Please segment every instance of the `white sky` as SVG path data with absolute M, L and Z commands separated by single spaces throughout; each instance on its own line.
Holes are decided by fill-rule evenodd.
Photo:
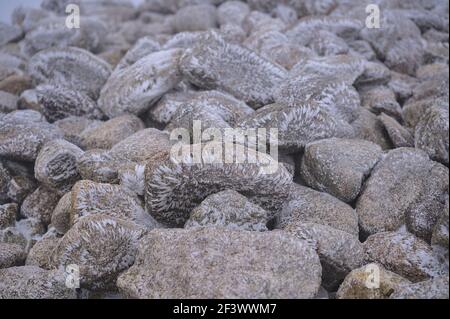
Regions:
M 14 9 L 15 8 L 19 6 L 38 7 L 40 6 L 41 0 L 0 0 L 0 21 L 8 23 L 11 23 L 11 17 L 10 19 L 11 14 Z M 137 4 L 141 2 L 143 0 L 132 0 L 133 3 Z

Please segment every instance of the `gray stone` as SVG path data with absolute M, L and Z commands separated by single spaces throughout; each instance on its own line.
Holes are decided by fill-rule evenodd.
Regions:
M 439 277 L 425 281 L 417 283 L 402 286 L 396 291 L 391 295 L 391 299 L 449 299 L 449 276 Z
M 18 205 L 16 204 L 3 204 L 5 205 L 0 205 L 0 229 L 3 229 L 14 225 L 18 216 Z
M 23 247 L 17 244 L 5 243 L 0 242 L 0 270 L 4 268 L 8 268 L 16 266 L 20 266 L 24 264 L 26 256 Z

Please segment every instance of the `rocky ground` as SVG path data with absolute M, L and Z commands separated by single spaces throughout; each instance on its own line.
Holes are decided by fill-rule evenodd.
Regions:
M 40 9 L 16 8 L 10 24 L 0 23 L 0 298 L 343 298 L 449 298 L 448 256 L 449 244 L 449 8 L 446 0 L 258 0 L 236 1 L 212 0 L 148 0 L 136 8 L 128 0 L 44 0 Z M 201 129 L 278 129 L 278 156 L 261 155 L 255 163 L 181 163 L 172 161 L 170 132 L 181 127 L 194 136 L 193 121 L 201 121 Z M 81 11 L 80 29 L 66 27 L 66 4 L 77 3 Z M 381 11 L 380 28 L 368 28 L 366 6 L 376 3 Z M 275 172 L 261 175 L 262 159 L 279 167 Z M 187 149 L 205 148 L 212 142 Z

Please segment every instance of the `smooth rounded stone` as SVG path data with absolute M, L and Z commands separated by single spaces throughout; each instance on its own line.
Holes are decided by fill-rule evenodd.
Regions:
M 195 97 L 197 93 L 192 91 L 173 91 L 166 94 L 156 103 L 154 107 L 147 112 L 146 117 L 152 122 L 156 123 L 157 126 L 162 128 L 169 124 L 174 114 L 178 108 L 189 100 Z
M 436 245 L 444 247 L 448 250 L 449 246 L 449 200 L 447 196 L 445 207 L 444 210 L 434 228 L 432 235 L 431 241 L 432 245 Z
M 78 47 L 93 52 L 99 50 L 108 31 L 106 25 L 98 19 L 86 17 L 82 17 L 81 27 L 77 29 L 69 29 L 66 25 L 66 17 L 55 17 L 53 16 L 39 21 L 34 28 L 27 33 L 23 42 L 23 51 L 26 55 L 31 56 L 41 51 L 52 48 L 61 48 Z
M 70 215 L 72 210 L 72 192 L 68 192 L 63 196 L 61 198 L 56 206 L 53 211 L 51 218 L 51 225 L 55 228 L 56 232 L 60 234 L 64 234 L 70 229 L 71 225 Z
M 116 144 L 121 141 L 139 131 L 145 128 L 143 122 L 137 117 L 133 115 L 122 115 L 114 118 L 94 127 L 88 128 L 81 133 L 80 136 L 83 148 L 88 150 L 93 149 L 103 149 L 108 150 Z
M 399 231 L 397 232 L 382 232 L 372 235 L 364 242 L 365 258 L 366 262 L 375 262 L 380 264 L 388 270 L 396 273 L 413 282 L 419 282 L 434 277 L 439 276 L 444 270 L 444 266 L 433 252 L 432 248 L 427 243 L 413 235 L 405 231 Z
M 99 120 L 92 120 L 84 117 L 76 116 L 70 116 L 63 119 L 54 122 L 54 125 L 60 129 L 64 133 L 64 138 L 71 143 L 80 147 L 82 146 L 82 139 L 80 136 L 83 131 L 87 131 L 92 128 L 96 127 L 102 124 L 103 122 Z
M 133 47 L 127 51 L 114 70 L 114 72 L 124 69 L 132 65 L 147 55 L 157 52 L 161 50 L 161 45 L 151 36 L 140 38 Z
M 46 119 L 45 118 L 39 111 L 35 110 L 18 110 L 7 114 L 3 116 L 1 120 L 4 122 L 20 123 L 24 123 L 25 124 L 30 122 L 37 123 L 47 123 Z
M 307 103 L 291 107 L 281 104 L 272 104 L 259 109 L 252 114 L 242 119 L 238 125 L 240 128 L 249 129 L 266 128 L 267 132 L 274 128 L 278 129 L 278 141 L 273 141 L 274 143 L 278 142 L 278 146 L 282 152 L 290 154 L 303 150 L 306 145 L 314 141 L 333 137 L 350 138 L 355 134 L 352 126 L 337 116 L 329 112 L 315 102 L 309 102 Z
M 104 215 L 98 214 L 99 215 L 88 216 L 83 218 L 68 231 L 53 250 L 50 266 L 58 268 L 74 264 L 79 266 L 81 287 L 93 290 L 107 290 L 115 287 L 115 283 L 118 275 L 131 266 L 134 262 L 137 251 L 138 241 L 146 232 L 134 223 Z
M 44 226 L 41 221 L 35 218 L 27 218 L 16 221 L 15 225 L 4 229 L 5 230 L 0 230 L 0 242 L 18 244 L 22 246 L 27 253 L 33 245 L 42 237 L 46 230 Z
M 166 132 L 151 128 L 147 128 L 139 131 L 119 142 L 113 146 L 109 152 L 109 154 L 113 160 L 122 161 L 130 161 L 136 163 L 144 163 L 154 154 L 169 149 L 171 146 L 170 135 Z
M 308 244 L 280 231 L 265 232 L 234 231 L 223 228 L 206 228 L 154 230 L 142 239 L 139 245 L 139 252 L 135 263 L 131 268 L 119 276 L 117 283 L 120 291 L 126 296 L 132 298 L 181 298 L 185 299 L 198 298 L 313 298 L 320 288 L 321 267 L 316 253 Z
M 44 238 L 36 242 L 29 252 L 25 262 L 25 266 L 33 266 L 49 270 L 51 269 L 50 262 L 51 264 L 51 258 L 53 251 L 57 246 L 59 244 L 60 238 L 54 238 L 50 237 L 48 238 Z
M 358 237 L 331 227 L 314 223 L 300 221 L 287 224 L 283 229 L 288 233 L 293 235 L 302 240 L 306 241 L 315 248 L 319 256 L 322 266 L 322 284 L 328 291 L 336 291 L 343 280 L 349 272 L 363 265 L 364 259 L 364 250 L 363 245 L 359 242 Z
M 97 107 L 96 102 L 84 93 L 61 86 L 49 85 L 40 85 L 35 88 L 36 100 L 39 105 L 39 110 L 51 124 L 52 123 L 58 120 L 66 118 L 70 116 L 78 116 L 90 119 L 102 119 L 104 116 L 101 111 Z
M 414 147 L 414 137 L 412 133 L 406 128 L 401 125 L 397 120 L 390 116 L 383 113 L 379 117 L 385 128 L 395 148 L 408 147 Z
M 5 269 L 0 269 L 0 299 L 77 299 L 77 293 L 75 289 L 66 288 L 66 276 L 63 270 L 53 270 L 49 271 L 33 266 L 23 266 L 19 267 L 13 267 Z
M 359 91 L 364 91 L 365 87 L 388 85 L 391 79 L 391 71 L 383 64 L 379 62 L 366 61 L 364 64 L 364 70 L 362 74 L 356 79 L 355 84 Z
M 206 4 L 200 4 L 198 5 L 193 5 L 184 7 L 178 10 L 174 17 L 174 27 L 177 32 L 190 31 L 203 31 L 208 30 L 217 26 L 217 20 L 216 7 L 212 5 Z
M 2 22 L 0 22 L 0 47 L 10 42 L 14 42 L 18 40 L 22 37 L 23 34 L 22 29 L 16 26 L 12 26 Z
M 227 190 L 208 196 L 201 204 L 192 211 L 189 218 L 184 227 L 184 228 L 201 227 L 224 227 L 228 229 L 235 230 L 260 231 L 267 231 L 267 224 L 269 220 L 269 213 L 260 207 L 248 201 L 246 197 L 233 190 Z
M 390 299 L 449 299 L 449 276 L 443 276 L 420 282 L 402 286 L 391 295 Z
M 15 119 L 9 119 L 4 118 L 0 120 L 0 157 L 29 162 L 35 161 L 42 146 L 47 142 L 62 137 L 62 132 L 55 127 L 45 122 L 33 122 Z
M 59 195 L 57 191 L 47 188 L 43 186 L 39 186 L 34 192 L 27 196 L 22 204 L 20 211 L 21 216 L 29 218 L 35 218 L 41 222 L 42 224 L 47 225 L 50 223 L 52 213 L 58 202 L 61 196 Z
M 439 97 L 430 97 L 421 100 L 415 101 L 411 99 L 406 102 L 402 110 L 404 121 L 406 126 L 415 129 L 415 128 L 427 110 L 434 107 L 438 108 L 449 109 L 449 100 L 447 96 L 447 98 Z
M 18 96 L 24 91 L 32 88 L 32 79 L 28 75 L 12 74 L 14 75 L 10 75 L 5 78 L 0 80 L 0 91 L 4 91 Z
M 18 216 L 17 217 L 18 211 L 18 205 L 14 203 L 10 204 L 8 204 L 0 205 L 0 229 L 4 229 L 11 226 L 14 226 L 15 223 Z
M 234 127 L 240 119 L 253 113 L 253 109 L 243 102 L 236 99 L 232 96 L 216 91 L 204 91 L 196 94 L 189 100 L 179 106 L 176 112 L 172 115 L 170 123 L 166 126 L 165 130 L 169 132 L 181 128 L 186 128 L 193 136 L 194 125 L 194 121 L 200 121 L 201 130 L 205 132 L 208 128 L 217 129 L 224 129 Z
M 4 268 L 8 268 L 16 266 L 20 266 L 24 264 L 26 256 L 22 246 L 16 244 L 4 243 L 0 242 L 0 270 Z
M 27 33 L 33 29 L 38 25 L 40 21 L 54 15 L 53 13 L 39 8 L 34 8 L 21 6 L 14 9 L 11 16 L 11 20 L 14 25 L 21 27 L 23 31 Z
M 17 110 L 18 98 L 16 95 L 7 92 L 1 91 L 0 92 L 0 113 L 8 113 Z
M 47 187 L 63 192 L 69 190 L 78 179 L 80 179 L 80 176 L 77 170 L 76 164 L 78 160 L 84 153 L 80 148 L 62 139 L 58 139 L 44 144 L 35 162 L 35 176 L 37 180 Z
M 382 149 L 378 145 L 364 140 L 331 138 L 314 142 L 306 145 L 304 155 L 302 158 L 300 174 L 307 185 L 320 191 L 324 191 L 336 197 L 345 202 L 352 202 L 357 198 L 361 191 L 365 179 L 369 176 L 372 169 L 382 157 Z
M 7 203 L 5 202 L 9 201 L 8 190 L 9 184 L 12 178 L 9 171 L 3 164 L 1 160 L 0 161 L 0 204 Z
M 212 31 L 205 34 L 202 38 L 192 49 L 188 49 L 181 59 L 180 66 L 181 71 L 186 78 L 193 84 L 203 89 L 216 89 L 224 91 L 245 102 L 250 106 L 255 109 L 273 102 L 272 90 L 286 77 L 286 71 L 283 69 L 261 58 L 253 52 L 236 44 L 227 43 L 218 33 Z
M 71 192 L 70 217 L 70 223 L 73 225 L 81 221 L 84 216 L 103 214 L 102 215 L 124 220 L 129 222 L 133 222 L 137 225 L 148 228 L 154 228 L 158 226 L 154 219 L 144 210 L 140 199 L 129 192 L 123 187 L 119 185 L 114 185 L 102 183 L 97 183 L 87 180 L 76 183 Z
M 110 156 L 108 151 L 95 149 L 86 151 L 79 159 L 77 163 L 77 169 L 82 178 L 83 179 L 101 183 L 109 183 L 113 184 L 118 182 L 118 163 Z
M 315 53 L 320 56 L 325 56 L 334 55 L 345 54 L 349 52 L 349 47 L 345 41 L 331 32 L 320 30 L 316 35 L 309 44 L 309 47 L 314 50 Z
M 438 163 L 431 161 L 423 151 L 410 148 L 399 148 L 391 151 L 376 165 L 366 183 L 356 204 L 356 210 L 360 219 L 360 229 L 367 235 L 385 231 L 394 231 L 406 223 L 409 230 L 416 235 L 428 241 L 431 237 L 432 230 L 444 208 L 445 196 L 448 192 L 448 168 Z
M 287 170 L 270 156 L 237 144 L 211 142 L 203 145 L 186 145 L 180 146 L 178 151 L 165 151 L 157 154 L 146 164 L 145 179 L 145 199 L 147 211 L 157 220 L 165 225 L 182 226 L 189 217 L 190 212 L 204 200 L 209 195 L 228 189 L 235 190 L 248 198 L 251 202 L 260 206 L 270 212 L 271 219 L 281 209 L 281 205 L 288 196 L 293 177 Z M 231 163 L 227 163 L 220 154 L 234 155 Z M 198 161 L 194 159 L 201 155 Z
M 138 115 L 145 113 L 161 96 L 175 87 L 181 80 L 178 68 L 179 61 L 182 53 L 181 49 L 173 49 L 153 53 L 144 57 L 129 67 L 117 71 L 113 73 L 106 83 L 101 92 L 98 104 L 102 111 L 110 118 L 127 113 Z
M 13 201 L 18 204 L 22 204 L 25 198 L 30 194 L 37 188 L 38 184 L 34 177 L 30 175 L 17 175 L 12 178 L 9 183 L 7 196 Z
M 103 86 L 111 73 L 111 66 L 107 63 L 89 52 L 79 48 L 70 47 L 66 48 L 54 48 L 41 51 L 35 55 L 29 60 L 28 71 L 36 84 L 51 84 L 66 87 L 72 90 L 85 93 L 93 99 L 96 100 Z
M 331 227 L 348 233 L 357 237 L 359 233 L 358 224 L 358 217 L 354 209 L 350 206 L 330 195 L 326 193 L 322 193 L 300 185 L 296 185 L 292 189 L 289 197 L 284 204 L 281 213 L 277 218 L 276 224 L 276 228 L 283 228 L 292 223 L 301 222 L 315 223 Z
M 344 281 L 339 288 L 336 294 L 336 299 L 386 299 L 395 293 L 402 290 L 405 285 L 411 284 L 410 281 L 392 272 L 387 270 L 382 266 L 375 263 L 371 263 L 354 270 L 348 274 Z
M 436 107 L 430 107 L 423 115 L 415 128 L 415 147 L 424 151 L 429 155 L 431 159 L 435 160 L 447 165 L 449 164 L 449 113 L 448 109 Z
M 360 93 L 361 99 L 361 105 L 376 114 L 384 113 L 393 117 L 398 120 L 402 121 L 402 110 L 399 104 L 396 100 L 395 95 L 393 91 L 387 87 L 383 86 L 377 86 Z
M 217 18 L 218 22 L 221 26 L 228 24 L 237 25 L 241 26 L 246 16 L 250 13 L 250 9 L 247 3 L 239 1 L 227 1 L 220 5 L 217 9 Z
M 286 30 L 286 35 L 293 41 L 301 45 L 308 45 L 310 42 L 320 30 L 331 32 L 340 37 L 347 39 L 355 39 L 364 26 L 362 22 L 358 20 L 346 17 L 330 16 L 313 16 L 309 17 L 305 17 L 300 19 L 297 24 Z

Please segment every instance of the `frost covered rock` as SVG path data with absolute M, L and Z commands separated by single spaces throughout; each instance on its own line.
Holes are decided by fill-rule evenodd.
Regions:
M 23 266 L 21 267 L 13 267 L 5 269 L 0 269 L 0 298 L 5 299 L 76 299 L 77 294 L 75 289 L 66 288 L 66 280 L 64 271 L 60 270 L 55 270 L 49 271 L 33 266 Z
M 12 178 L 7 168 L 3 165 L 2 161 L 0 161 L 0 204 L 7 203 L 8 199 L 9 201 L 8 190 L 9 184 Z
M 434 228 L 432 235 L 431 241 L 432 245 L 438 245 L 444 247 L 448 250 L 449 246 L 449 201 L 448 197 L 447 197 L 444 210 Z
M 380 264 L 387 269 L 400 275 L 414 282 L 418 282 L 438 276 L 443 272 L 444 268 L 437 258 L 434 254 L 430 246 L 422 240 L 409 233 L 403 231 L 399 232 L 383 232 L 372 235 L 364 242 L 365 258 L 366 262 L 375 262 Z
M 208 196 L 201 204 L 192 211 L 189 218 L 184 227 L 186 228 L 199 227 L 224 227 L 228 229 L 237 230 L 260 231 L 266 231 L 269 220 L 269 213 L 260 207 L 249 202 L 246 197 L 233 190 L 226 190 L 221 192 Z
M 386 114 L 382 113 L 379 117 L 385 128 L 388 134 L 390 139 L 395 147 L 395 148 L 408 147 L 414 147 L 414 137 L 412 133 L 408 129 L 404 127 L 395 119 Z
M 71 225 L 70 215 L 72 210 L 72 203 L 71 201 L 72 197 L 72 193 L 68 192 L 63 196 L 61 198 L 56 206 L 53 211 L 51 218 L 51 225 L 55 228 L 56 232 L 60 234 L 64 234 L 70 229 Z
M 6 228 L 10 226 L 14 226 L 15 223 L 18 216 L 17 217 L 18 209 L 18 205 L 16 204 L 3 204 L 5 205 L 0 205 L 0 229 L 2 229 Z
M 0 24 L 0 47 L 10 42 L 18 41 L 23 34 L 22 29 L 16 26 L 12 26 L 2 22 Z
M 83 131 L 87 131 L 92 128 L 96 127 L 102 124 L 103 122 L 99 120 L 93 120 L 82 117 L 74 116 L 70 116 L 63 119 L 54 122 L 54 125 L 60 129 L 63 133 L 64 137 L 67 141 L 80 147 L 82 146 L 82 140 L 81 135 Z
M 420 282 L 402 286 L 391 295 L 391 299 L 449 299 L 449 276 L 443 276 Z
M 226 143 L 219 143 L 213 142 L 203 145 L 202 157 L 199 162 L 192 162 L 192 157 L 198 150 L 199 145 L 190 147 L 191 145 L 181 146 L 180 151 L 183 156 L 177 160 L 170 151 L 158 153 L 147 164 L 145 173 L 146 193 L 146 207 L 149 213 L 159 222 L 169 225 L 184 225 L 189 216 L 190 211 L 203 201 L 208 195 L 228 189 L 238 191 L 252 202 L 271 212 L 271 218 L 280 209 L 282 203 L 288 195 L 292 182 L 292 176 L 286 169 L 267 154 L 258 153 L 250 148 L 247 158 L 243 151 L 243 146 Z M 226 154 L 231 148 L 236 147 L 235 158 L 232 163 L 226 163 L 220 154 Z M 248 158 L 256 159 L 254 164 Z
M 319 291 L 321 268 L 317 255 L 304 241 L 298 240 L 281 232 L 262 232 L 232 231 L 221 228 L 211 228 L 207 227 L 187 230 L 170 229 L 166 230 L 154 230 L 141 240 L 137 259 L 134 265 L 119 277 L 117 284 L 120 290 L 125 296 L 133 298 L 311 298 Z
M 359 233 L 358 224 L 358 217 L 354 209 L 350 206 L 330 195 L 326 193 L 319 192 L 309 188 L 298 185 L 295 185 L 292 189 L 289 197 L 283 206 L 282 212 L 277 218 L 276 228 L 283 228 L 292 223 L 301 222 L 306 222 L 315 223 L 331 227 L 338 230 L 344 231 L 357 237 Z
M 322 266 L 322 284 L 327 290 L 335 291 L 348 273 L 354 269 L 362 266 L 364 261 L 364 250 L 363 246 L 359 241 L 357 237 L 346 232 L 338 230 L 328 226 L 309 222 L 295 221 L 286 225 L 283 229 L 290 234 L 294 235 L 298 238 L 307 242 L 315 248 L 320 258 Z
M 431 161 L 424 152 L 409 148 L 400 148 L 391 151 L 376 165 L 366 183 L 356 204 L 356 208 L 360 221 L 361 230 L 366 234 L 374 234 L 378 232 L 396 230 L 406 223 L 408 230 L 429 242 L 432 230 L 444 208 L 445 195 L 448 191 L 448 169 L 441 164 Z
M 208 4 L 198 4 L 184 7 L 177 11 L 174 17 L 174 27 L 177 32 L 190 31 L 201 31 L 208 30 L 217 26 L 217 20 L 216 7 L 212 5 Z
M 416 148 L 423 150 L 429 155 L 431 159 L 441 162 L 447 165 L 449 164 L 449 137 L 448 133 L 449 129 L 449 114 L 448 109 L 435 107 L 430 107 L 423 115 L 415 128 L 415 144 Z
M 238 25 L 242 25 L 243 22 L 246 16 L 250 13 L 250 9 L 247 3 L 239 1 L 226 1 L 219 6 L 218 6 L 217 10 L 217 14 L 218 22 L 221 26 L 227 24 Z
M 54 237 L 47 238 L 43 238 L 35 243 L 29 252 L 24 265 L 31 266 L 35 266 L 40 268 L 49 270 L 51 269 L 50 265 L 52 253 L 55 248 L 58 245 L 60 238 Z
M 118 182 L 118 174 L 119 166 L 117 162 L 113 160 L 112 156 L 106 150 L 94 149 L 85 152 L 79 159 L 77 163 L 77 169 L 83 179 L 101 183 L 108 183 L 113 184 Z
M 306 184 L 317 190 L 326 192 L 340 199 L 345 202 L 351 202 L 356 199 L 360 192 L 365 179 L 369 176 L 372 169 L 380 159 L 382 154 L 381 148 L 377 145 L 368 141 L 352 139 L 339 139 L 333 138 L 314 142 L 306 145 L 304 154 L 301 164 L 301 175 Z
M 39 186 L 35 191 L 25 198 L 20 210 L 20 214 L 28 218 L 35 218 L 41 222 L 42 224 L 47 225 L 50 223 L 52 213 L 58 202 L 61 196 L 54 190 L 52 190 L 44 186 Z
M 393 117 L 398 120 L 402 120 L 402 111 L 400 106 L 396 99 L 394 92 L 388 88 L 383 86 L 379 86 L 367 90 L 361 93 L 362 106 L 368 108 L 372 112 L 376 114 L 384 113 Z
M 26 255 L 24 251 L 23 247 L 17 244 L 4 243 L 0 242 L 0 269 L 23 265 L 25 261 Z
M 286 74 L 285 70 L 261 58 L 251 51 L 236 44 L 227 43 L 217 32 L 210 32 L 202 36 L 201 40 L 190 50 L 183 55 L 180 65 L 181 71 L 186 78 L 193 84 L 203 89 L 215 89 L 222 90 L 245 102 L 255 109 L 273 102 L 272 90 L 285 78 Z
M 111 73 L 111 66 L 107 63 L 86 50 L 71 47 L 69 48 L 54 48 L 41 51 L 31 58 L 28 65 L 28 72 L 36 84 L 52 84 L 67 87 L 73 90 L 86 93 L 89 96 L 94 99 L 98 97 L 100 90 L 103 86 Z
M 98 102 L 100 108 L 110 118 L 127 113 L 138 115 L 146 112 L 160 97 L 173 88 L 180 82 L 181 78 L 178 68 L 179 60 L 183 51 L 177 49 L 154 52 L 142 58 L 132 65 L 121 70 L 118 70 L 111 75 L 102 90 Z
M 348 274 L 344 281 L 339 288 L 336 295 L 336 299 L 386 299 L 388 298 L 397 292 L 402 290 L 405 285 L 411 284 L 410 281 L 390 271 L 386 270 L 383 266 L 373 263 L 354 270 Z M 375 275 L 378 279 L 373 279 Z
M 83 152 L 80 148 L 62 139 L 58 139 L 44 144 L 35 162 L 35 173 L 36 179 L 44 185 L 50 188 L 55 189 L 59 192 L 69 190 L 80 177 L 76 167 L 77 160 L 80 158 Z
M 144 231 L 134 223 L 123 220 L 99 214 L 83 218 L 68 231 L 60 241 L 53 251 L 52 257 L 51 266 L 56 267 L 65 267 L 72 264 L 78 265 L 80 270 L 80 279 L 81 287 L 96 290 L 102 290 L 114 287 L 117 276 L 133 264 L 137 250 L 137 244 L 139 239 L 144 235 Z
M 8 113 L 17 110 L 18 98 L 16 95 L 7 92 L 1 91 L 0 92 L 0 113 Z

